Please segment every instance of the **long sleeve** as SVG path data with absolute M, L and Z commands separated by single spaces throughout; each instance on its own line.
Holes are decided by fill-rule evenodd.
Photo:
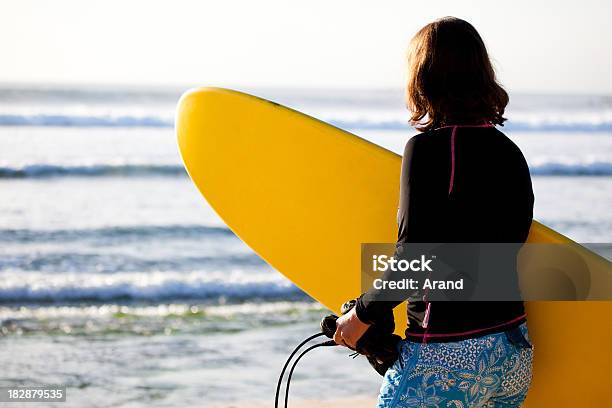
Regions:
M 411 241 L 414 242 L 417 237 L 412 233 L 416 224 L 416 220 L 413 213 L 418 204 L 415 199 L 413 180 L 416 172 L 417 164 L 415 160 L 415 144 L 416 138 L 412 137 L 408 142 L 405 147 L 402 163 L 400 181 L 400 192 L 398 214 L 397 218 L 398 224 L 398 234 L 394 258 L 398 259 L 403 244 Z M 381 316 L 385 314 L 410 297 L 410 293 L 404 290 L 400 295 L 403 300 L 398 300 L 390 301 L 388 295 L 382 290 L 377 290 L 372 288 L 358 299 L 356 306 L 356 311 L 360 320 L 367 323 L 373 323 Z M 396 280 L 401 278 L 398 273 L 389 270 L 382 276 L 383 280 Z M 394 294 L 393 299 L 398 299 L 398 294 Z

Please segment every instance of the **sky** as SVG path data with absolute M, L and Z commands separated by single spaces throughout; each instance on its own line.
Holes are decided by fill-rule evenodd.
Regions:
M 451 15 L 468 20 L 479 30 L 487 45 L 502 83 L 511 91 L 527 92 L 612 94 L 612 46 L 611 2 L 603 0 L 562 1 L 536 0 L 499 1 L 415 0 L 391 1 L 329 0 L 167 0 L 53 0 L 0 0 L 0 82 L 12 84 L 28 83 L 126 85 L 144 86 L 201 85 L 259 87 L 368 88 L 403 87 L 407 43 L 418 29 L 436 18 Z

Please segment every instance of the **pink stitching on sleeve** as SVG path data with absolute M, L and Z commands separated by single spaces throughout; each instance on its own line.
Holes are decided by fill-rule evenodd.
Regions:
M 455 162 L 455 143 L 456 131 L 458 126 L 453 126 L 451 136 L 451 169 L 449 187 L 448 194 L 450 195 L 453 189 L 454 185 Z

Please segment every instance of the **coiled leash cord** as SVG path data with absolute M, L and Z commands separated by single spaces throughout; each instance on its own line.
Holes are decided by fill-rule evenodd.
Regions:
M 370 364 L 380 375 L 384 375 L 387 370 L 396 360 L 398 356 L 397 345 L 401 338 L 393 333 L 394 329 L 393 313 L 391 311 L 380 321 L 371 325 L 359 340 L 351 356 L 353 358 L 360 354 L 365 356 Z M 335 315 L 328 315 L 323 318 L 320 324 L 321 332 L 308 337 L 295 348 L 285 363 L 278 379 L 275 398 L 275 408 L 278 408 L 279 398 L 282 381 L 290 362 L 301 348 L 313 339 L 323 336 L 333 339 L 336 329 L 336 321 L 339 317 Z M 314 348 L 338 345 L 332 340 L 328 340 L 310 346 L 300 353 L 295 360 L 288 374 L 285 395 L 284 408 L 288 407 L 289 388 L 292 375 L 300 359 Z M 341 309 L 342 315 L 347 313 L 356 305 L 356 300 L 351 300 L 342 305 Z
M 312 340 L 321 336 L 325 336 L 327 333 L 321 332 L 308 337 L 302 341 L 291 353 L 285 363 L 278 379 L 275 397 L 275 408 L 278 408 L 279 399 L 282 380 L 291 360 L 300 349 L 306 344 Z M 327 341 L 315 344 L 309 347 L 299 354 L 295 360 L 288 374 L 285 395 L 284 408 L 288 408 L 289 388 L 292 375 L 300 359 L 306 354 L 312 350 L 319 347 L 334 346 L 338 345 L 332 340 L 327 340 Z

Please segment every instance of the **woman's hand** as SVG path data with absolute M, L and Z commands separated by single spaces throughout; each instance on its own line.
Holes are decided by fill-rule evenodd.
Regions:
M 336 322 L 336 330 L 334 336 L 334 340 L 337 344 L 346 346 L 355 349 L 357 342 L 363 335 L 366 332 L 370 325 L 362 322 L 357 316 L 355 308 L 353 308 L 347 313 L 339 317 Z

